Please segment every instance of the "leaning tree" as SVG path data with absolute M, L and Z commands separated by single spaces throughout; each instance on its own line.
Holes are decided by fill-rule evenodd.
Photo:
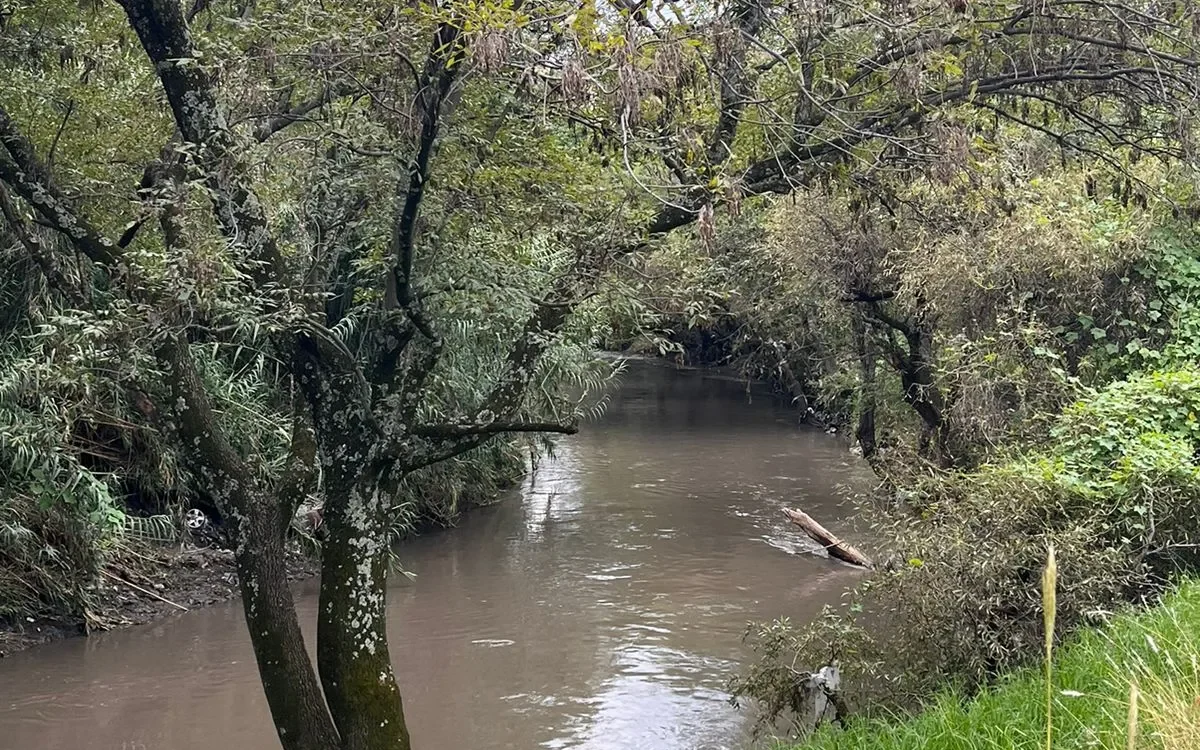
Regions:
M 596 265 L 583 240 L 608 203 L 585 204 L 564 182 L 580 158 L 535 119 L 516 79 L 471 90 L 468 75 L 496 64 L 487 39 L 496 25 L 521 21 L 510 7 L 403 14 L 385 6 L 347 19 L 312 6 L 253 14 L 156 0 L 122 4 L 123 14 L 47 4 L 6 15 L 7 100 L 0 105 L 0 199 L 7 236 L 15 236 L 65 307 L 121 320 L 140 340 L 123 355 L 134 404 L 187 455 L 192 471 L 231 528 L 247 623 L 280 741 L 288 748 L 408 748 L 408 734 L 388 652 L 385 606 L 391 499 L 412 472 L 467 452 L 499 434 L 574 431 L 574 405 L 541 387 L 582 295 L 596 290 Z M 291 407 L 291 445 L 285 462 L 249 452 L 221 403 L 205 353 L 208 344 L 227 345 L 231 361 L 257 351 L 272 362 L 278 406 Z M 316 674 L 306 653 L 285 572 L 285 534 L 300 502 L 315 494 L 322 499 L 324 528 Z M 435 155 L 443 143 L 446 120 L 461 109 L 460 126 L 444 149 L 459 168 L 444 170 L 434 210 L 428 212 Z M 448 371 L 465 369 L 478 381 L 447 387 Z M 480 54 L 471 55 L 467 26 L 480 27 Z M 58 106 L 52 125 L 41 116 L 47 100 Z M 519 165 L 506 164 L 504 154 L 523 154 Z M 544 160 L 549 177 L 532 171 Z
M 661 234 L 695 223 L 702 238 L 712 235 L 716 210 L 818 181 L 872 179 L 970 156 L 1004 120 L 1113 161 L 1128 151 L 1187 157 L 1197 88 L 1196 7 L 1191 2 L 1080 0 L 885 2 L 735 0 L 708 5 L 638 2 L 306 3 L 274 8 L 255 2 L 119 0 L 120 9 L 18 1 L 0 15 L 0 54 L 6 62 L 0 104 L 0 201 L 7 229 L 66 306 L 132 321 L 141 363 L 128 383 L 145 414 L 177 442 L 232 528 L 246 618 L 279 739 L 288 750 L 408 748 L 409 741 L 385 632 L 389 499 L 407 475 L 507 433 L 573 431 L 572 411 L 553 398 L 533 401 L 536 380 L 613 263 L 627 261 Z M 241 448 L 199 352 L 211 343 L 265 353 L 274 364 L 275 399 L 292 414 L 287 461 L 274 463 Z M 304 647 L 284 568 L 285 531 L 299 502 L 314 493 L 323 498 L 326 521 L 315 672 Z M 447 389 L 445 373 L 467 339 L 491 351 L 473 387 Z M 910 402 L 923 402 L 918 378 Z

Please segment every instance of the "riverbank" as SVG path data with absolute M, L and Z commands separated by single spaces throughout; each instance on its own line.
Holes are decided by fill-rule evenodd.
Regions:
M 1188 580 L 1151 610 L 1117 616 L 1105 628 L 1083 632 L 1061 649 L 1054 661 L 1053 750 L 1112 749 L 1153 747 L 1165 750 L 1193 750 L 1200 747 L 1200 579 Z M 846 750 L 862 748 L 877 750 L 963 750 L 982 747 L 997 750 L 1032 750 L 1045 747 L 1045 682 L 1041 671 L 1033 668 L 1016 672 L 996 686 L 969 700 L 949 692 L 936 698 L 924 712 L 907 720 L 883 719 L 852 721 L 844 731 L 828 727 L 790 750 Z M 1137 737 L 1130 746 L 1128 725 L 1131 684 L 1138 684 Z
M 239 595 L 233 551 L 215 548 L 173 545 L 168 547 L 150 546 L 128 551 L 119 560 L 108 566 L 89 588 L 90 599 L 97 605 L 86 617 L 23 617 L 0 623 L 0 658 L 40 645 L 62 639 L 87 635 L 92 631 L 117 629 L 148 623 L 170 615 L 228 600 Z M 290 580 L 300 580 L 314 576 L 319 571 L 319 561 L 299 552 L 290 552 L 287 563 Z
M 118 551 L 107 555 L 104 571 L 82 586 L 84 595 L 77 598 L 88 603 L 69 613 L 45 616 L 21 615 L 0 619 L 0 658 L 44 643 L 152 622 L 170 615 L 239 597 L 239 593 L 232 551 L 215 547 L 173 544 L 163 545 L 138 542 L 126 534 L 114 545 Z M 498 443 L 478 450 L 472 460 L 430 471 L 411 496 L 412 516 L 403 520 L 409 531 L 400 541 L 451 528 L 463 514 L 495 503 L 526 474 L 528 463 L 523 454 L 505 447 L 513 444 Z M 319 559 L 299 545 L 291 545 L 286 562 L 290 581 L 316 576 L 320 567 Z

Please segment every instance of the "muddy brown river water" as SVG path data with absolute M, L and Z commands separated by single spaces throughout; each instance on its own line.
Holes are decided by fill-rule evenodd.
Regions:
M 721 750 L 745 747 L 750 715 L 729 706 L 723 684 L 749 656 L 739 637 L 748 621 L 786 615 L 802 621 L 839 597 L 857 575 L 847 567 L 801 552 L 809 546 L 781 517 L 780 507 L 794 504 L 833 524 L 845 516 L 836 486 L 866 481 L 865 470 L 840 443 L 819 430 L 797 427 L 795 410 L 732 379 L 633 361 L 616 389 L 605 417 L 570 438 L 501 504 L 471 513 L 457 529 L 420 538 L 402 549 L 403 562 L 418 578 L 395 581 L 389 595 L 391 642 L 415 746 L 421 750 Z M 0 662 L 0 748 L 15 750 L 273 750 L 278 747 L 259 684 L 239 605 L 230 603 L 183 614 L 151 625 L 38 647 Z M 298 600 L 304 624 L 315 623 L 315 586 L 309 583 Z

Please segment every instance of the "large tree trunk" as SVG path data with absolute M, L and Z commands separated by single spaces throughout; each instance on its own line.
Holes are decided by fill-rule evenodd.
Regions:
M 328 706 L 341 738 L 341 750 L 409 750 L 410 744 L 400 692 L 393 673 L 386 634 L 386 603 L 388 560 L 387 509 L 386 494 L 380 490 L 380 463 L 373 452 L 384 442 L 372 413 L 370 388 L 351 362 L 342 362 L 339 353 L 310 338 L 302 338 L 296 350 L 295 373 L 310 410 L 324 473 L 324 525 L 327 535 L 322 546 L 322 574 L 318 621 L 317 662 Z
M 329 534 L 324 544 L 318 630 L 318 665 L 329 706 L 342 738 L 342 750 L 407 750 L 411 747 L 400 692 L 393 673 L 386 632 L 386 605 L 388 554 L 384 500 L 369 480 L 327 487 L 324 520 Z
M 234 514 L 236 521 L 235 536 L 239 541 L 236 554 L 237 569 L 246 620 L 263 686 L 282 746 L 287 750 L 330 750 L 337 747 L 337 735 L 333 728 L 304 643 L 287 577 L 284 538 L 279 532 L 281 504 L 274 498 L 262 498 L 248 514 Z
M 187 343 L 181 334 L 171 333 L 155 352 L 168 378 L 169 402 L 160 410 L 174 419 L 168 426 L 178 432 L 182 444 L 192 448 L 199 476 L 233 524 L 237 567 L 247 623 L 263 685 L 281 743 L 285 750 L 329 750 L 338 746 L 338 736 L 329 715 L 301 632 L 286 574 L 284 501 L 264 489 L 228 440 L 216 418 Z

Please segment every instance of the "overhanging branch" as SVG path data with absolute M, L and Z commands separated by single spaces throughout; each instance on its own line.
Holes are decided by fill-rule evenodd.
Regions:
M 78 250 L 95 262 L 111 268 L 115 267 L 120 254 L 119 248 L 73 209 L 52 180 L 48 169 L 38 157 L 32 144 L 20 131 L 4 107 L 0 104 L 0 181 L 6 183 L 42 216 L 46 224 L 66 236 Z
M 419 425 L 412 428 L 412 434 L 431 439 L 453 439 L 477 435 L 496 435 L 508 433 L 543 433 L 574 434 L 578 433 L 578 425 L 573 422 L 533 422 L 495 421 L 488 423 L 457 423 L 433 425 Z
M 291 125 L 306 120 L 311 113 L 331 102 L 335 99 L 349 95 L 355 91 L 356 87 L 347 83 L 334 83 L 323 86 L 318 95 L 295 105 L 282 112 L 266 116 L 253 130 L 253 138 L 260 143 L 264 142 L 275 134 Z

